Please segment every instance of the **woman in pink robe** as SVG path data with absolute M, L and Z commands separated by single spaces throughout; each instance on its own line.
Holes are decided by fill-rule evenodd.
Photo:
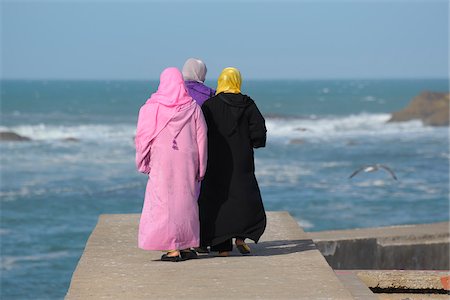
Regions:
M 201 109 L 193 99 L 187 93 L 181 72 L 175 68 L 167 68 L 161 73 L 159 86 L 157 92 L 153 94 L 141 108 L 139 114 L 135 141 L 136 145 L 136 164 L 139 171 L 149 176 L 145 194 L 145 198 L 139 225 L 138 244 L 141 249 L 148 250 L 164 250 L 169 252 L 160 258 L 164 261 L 178 261 L 193 257 L 196 253 L 189 252 L 189 248 L 199 246 L 199 230 L 198 199 L 200 188 L 200 183 L 204 176 L 206 170 L 207 156 L 207 128 Z

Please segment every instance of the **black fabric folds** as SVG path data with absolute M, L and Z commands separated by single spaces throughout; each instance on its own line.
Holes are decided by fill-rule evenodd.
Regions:
M 253 148 L 264 147 L 266 142 L 266 132 L 265 121 L 253 100 L 246 95 L 238 94 L 221 93 L 204 102 L 202 108 L 208 127 L 208 162 L 206 174 L 202 184 L 199 202 L 202 246 L 215 245 L 234 237 L 243 237 L 258 242 L 266 227 L 266 216 L 257 181 L 254 173 L 255 169 Z

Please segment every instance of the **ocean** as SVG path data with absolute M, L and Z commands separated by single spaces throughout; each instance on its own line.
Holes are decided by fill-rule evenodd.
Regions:
M 276 80 L 244 81 L 242 91 L 253 98 L 266 119 L 268 138 L 267 147 L 255 150 L 256 173 L 266 210 L 287 210 L 306 231 L 313 231 L 449 221 L 449 132 L 447 127 L 428 127 L 418 121 L 387 123 L 391 112 L 404 108 L 413 97 L 426 90 L 448 93 L 448 80 L 412 80 Z M 100 214 L 117 213 L 140 213 L 147 177 L 135 170 L 133 137 L 139 108 L 157 87 L 157 81 L 27 81 L 3 80 L 1 84 L 1 118 L 0 131 L 11 131 L 33 139 L 25 142 L 0 142 L 1 164 L 0 208 L 1 276 L 0 294 L 2 299 L 62 299 L 69 286 L 72 274 Z M 386 172 L 361 173 L 349 180 L 350 173 L 362 166 L 373 163 L 382 163 L 392 168 L 398 178 L 397 182 Z

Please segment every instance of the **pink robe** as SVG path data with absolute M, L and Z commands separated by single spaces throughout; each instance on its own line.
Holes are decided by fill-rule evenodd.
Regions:
M 189 101 L 172 109 L 150 100 L 141 108 L 139 115 L 136 136 L 136 163 L 139 171 L 148 174 L 148 179 L 144 203 L 140 220 L 138 238 L 138 247 L 146 250 L 168 250 L 183 249 L 200 246 L 199 216 L 197 203 L 200 189 L 200 183 L 206 173 L 207 153 L 207 126 L 200 107 L 190 98 Z
M 194 114 L 187 120 L 177 116 L 166 125 L 151 143 L 150 152 L 137 167 L 149 175 L 139 227 L 138 242 L 140 248 L 147 250 L 165 250 L 184 249 L 192 247 L 199 247 L 199 230 L 198 199 L 200 188 L 200 181 L 204 176 L 206 170 L 207 154 L 207 133 L 206 124 L 200 108 L 197 104 Z M 179 126 L 182 121 L 187 122 L 176 137 L 176 147 L 173 142 L 172 127 Z M 142 155 L 141 151 L 137 150 L 137 156 Z M 140 114 L 139 120 L 146 117 Z

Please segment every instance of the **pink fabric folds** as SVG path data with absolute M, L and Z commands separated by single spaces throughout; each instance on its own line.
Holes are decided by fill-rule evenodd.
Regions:
M 207 156 L 207 126 L 200 106 L 188 95 L 180 72 L 173 67 L 162 71 L 159 88 L 140 109 L 136 133 L 136 164 L 139 171 L 148 174 L 148 179 L 139 226 L 138 239 L 138 247 L 145 250 L 166 250 L 185 249 L 198 246 L 200 242 L 198 199 L 200 188 L 200 182 L 206 172 Z
M 156 92 L 151 95 L 151 96 L 141 108 L 139 114 L 137 129 L 135 140 L 136 148 L 136 164 L 140 172 L 149 174 L 149 154 L 151 143 L 156 136 L 167 126 L 168 122 L 178 114 L 185 115 L 177 117 L 188 120 L 193 113 L 195 108 L 195 102 L 189 95 L 185 87 L 183 78 L 181 73 L 176 67 L 171 67 L 164 70 L 160 76 L 160 83 Z M 180 126 L 173 131 L 174 140 L 185 123 L 178 122 Z

